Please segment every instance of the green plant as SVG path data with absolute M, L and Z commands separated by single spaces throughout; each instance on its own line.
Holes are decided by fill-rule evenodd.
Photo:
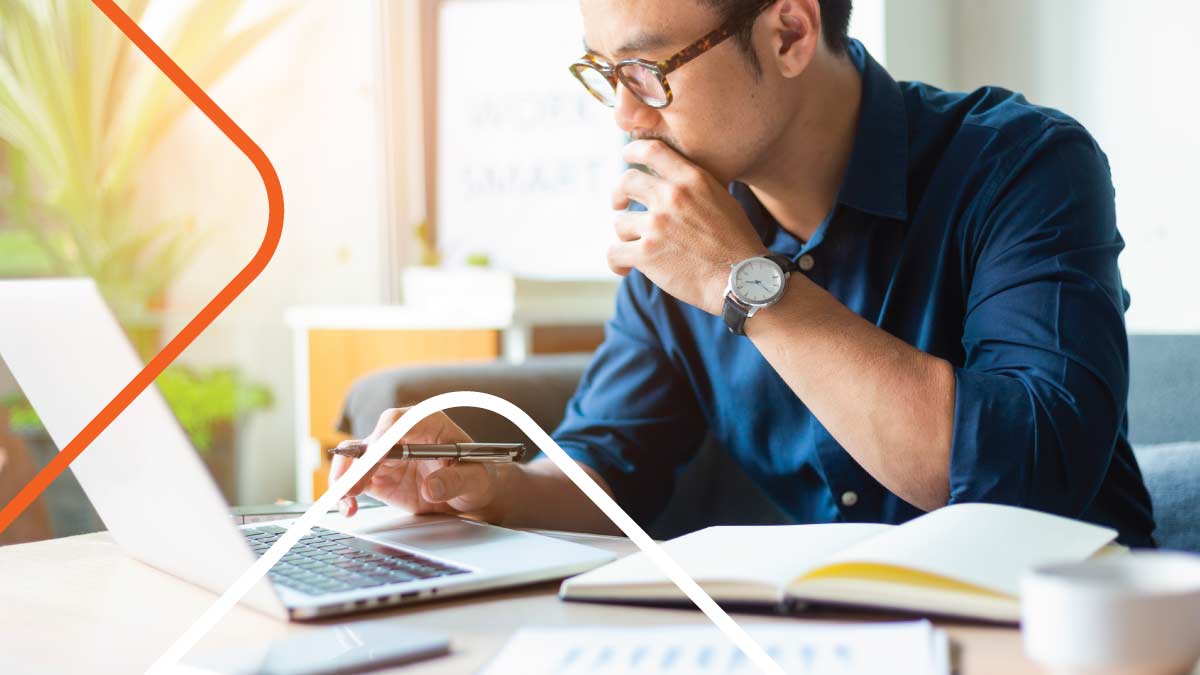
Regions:
M 254 411 L 268 409 L 274 404 L 273 394 L 265 386 L 246 382 L 235 368 L 218 368 L 202 371 L 176 364 L 167 368 L 156 380 L 156 385 L 194 446 L 203 454 L 213 449 L 213 433 L 220 424 L 236 424 Z M 42 429 L 42 424 L 32 407 L 22 395 L 14 394 L 0 400 L 0 404 L 9 409 L 11 427 L 18 431 L 30 432 Z
M 123 323 L 141 322 L 205 239 L 190 218 L 148 224 L 133 207 L 138 178 L 146 160 L 191 103 L 89 2 L 82 0 L 0 0 L 0 163 L 8 169 L 0 173 L 0 212 L 10 231 L 0 243 L 0 276 L 52 275 L 93 277 Z M 288 7 L 235 32 L 230 28 L 243 0 L 201 0 L 180 14 L 159 42 L 168 54 L 204 88 L 212 85 L 286 18 Z M 120 3 L 133 20 L 141 22 L 151 0 L 126 0 Z
M 26 399 L 20 393 L 11 394 L 0 399 L 0 406 L 8 409 L 9 415 L 9 426 L 15 431 L 34 431 L 44 428 L 36 413 Z
M 486 253 L 477 252 L 468 254 L 465 261 L 467 265 L 485 268 L 490 267 L 490 256 Z
M 27 230 L 0 230 L 0 276 L 23 277 L 33 277 L 48 276 L 54 274 L 54 268 L 38 241 Z
M 271 391 L 264 386 L 245 382 L 234 368 L 219 368 L 206 371 L 197 371 L 184 366 L 172 366 L 164 371 L 155 382 L 194 445 L 201 453 L 212 449 L 213 431 L 219 423 L 234 423 L 243 419 L 252 411 L 270 408 L 274 403 Z

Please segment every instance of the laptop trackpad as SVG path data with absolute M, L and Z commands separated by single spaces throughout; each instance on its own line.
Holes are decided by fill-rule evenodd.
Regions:
M 497 543 L 505 539 L 522 536 L 521 534 L 501 528 L 482 525 L 460 520 L 447 520 L 426 525 L 414 526 L 390 531 L 363 533 L 368 537 L 382 542 L 405 547 L 435 551 L 440 549 L 457 548 Z

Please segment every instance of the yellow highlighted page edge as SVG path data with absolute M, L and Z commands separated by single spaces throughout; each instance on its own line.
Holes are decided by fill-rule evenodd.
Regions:
M 1012 600 L 1012 596 L 964 582 L 933 574 L 894 565 L 878 563 L 838 563 L 817 568 L 796 579 L 792 585 L 798 585 L 808 580 L 823 579 L 871 580 L 913 587 L 934 588 L 949 591 L 968 593 Z

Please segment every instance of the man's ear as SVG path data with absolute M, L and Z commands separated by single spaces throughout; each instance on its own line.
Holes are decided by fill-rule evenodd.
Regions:
M 821 38 L 821 23 L 819 0 L 782 0 L 768 10 L 766 15 L 769 33 L 769 43 L 776 68 L 784 78 L 796 78 L 805 71 L 819 46 Z

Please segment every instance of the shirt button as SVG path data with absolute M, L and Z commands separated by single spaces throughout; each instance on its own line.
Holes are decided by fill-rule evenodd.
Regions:
M 852 491 L 847 491 L 841 494 L 841 503 L 847 507 L 852 507 L 858 503 L 858 495 Z
M 804 272 L 810 272 L 815 266 L 815 260 L 812 255 L 805 254 L 799 258 L 798 263 L 799 269 Z

